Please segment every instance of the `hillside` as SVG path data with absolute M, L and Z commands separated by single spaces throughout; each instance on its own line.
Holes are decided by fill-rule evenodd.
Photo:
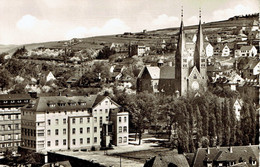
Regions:
M 95 49 L 101 49 L 105 43 L 123 43 L 128 44 L 129 42 L 133 43 L 140 42 L 146 44 L 155 44 L 159 40 L 163 39 L 167 39 L 171 40 L 174 36 L 178 35 L 179 27 L 172 28 L 168 28 L 149 31 L 145 32 L 146 33 L 141 32 L 137 33 L 129 33 L 114 35 L 100 36 L 78 39 L 80 41 L 75 43 L 72 46 L 74 50 L 80 50 L 88 48 Z M 227 20 L 219 21 L 205 23 L 204 22 L 202 26 L 205 34 L 212 34 L 214 33 L 228 30 L 229 31 L 236 29 L 238 27 L 244 26 L 246 27 L 252 24 L 254 20 L 259 20 L 259 13 L 255 14 L 243 16 L 235 16 Z M 25 47 L 30 50 L 38 47 L 42 47 L 54 49 L 58 49 L 65 48 L 65 43 L 69 43 L 69 41 L 52 41 L 48 42 L 28 44 L 25 44 Z M 18 48 L 22 46 L 10 45 L 0 45 L 0 52 L 8 52 L 11 54 Z M 185 26 L 185 32 L 188 34 L 194 34 L 197 30 L 197 25 L 193 25 L 191 26 Z

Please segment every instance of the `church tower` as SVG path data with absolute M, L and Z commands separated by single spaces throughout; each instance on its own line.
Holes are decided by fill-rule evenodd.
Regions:
M 188 55 L 185 46 L 185 38 L 183 20 L 183 10 L 182 8 L 181 15 L 181 22 L 179 34 L 178 38 L 177 49 L 175 55 L 175 75 L 176 81 L 177 83 L 175 88 L 177 92 L 178 91 L 179 91 L 181 96 L 185 96 L 187 93 L 187 88 L 188 84 L 187 79 L 189 71 L 188 62 Z
M 201 11 L 200 9 L 199 18 L 199 24 L 198 28 L 197 39 L 195 47 L 194 56 L 194 64 L 200 73 L 202 77 L 203 88 L 207 86 L 207 60 L 206 53 L 204 47 L 204 40 L 202 28 L 201 21 Z

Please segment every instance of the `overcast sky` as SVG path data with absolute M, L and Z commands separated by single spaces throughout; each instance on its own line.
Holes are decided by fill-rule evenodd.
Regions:
M 136 32 L 144 30 L 142 29 L 152 30 L 162 28 L 176 27 L 180 25 L 180 17 L 181 5 L 184 9 L 184 25 L 198 24 L 199 7 L 202 11 L 202 21 L 209 22 L 219 20 L 224 20 L 235 15 L 248 14 L 259 12 L 259 0 L 0 0 L 0 44 L 19 44 L 70 39 L 74 37 L 79 38 L 100 35 L 105 35 L 122 33 L 127 31 Z

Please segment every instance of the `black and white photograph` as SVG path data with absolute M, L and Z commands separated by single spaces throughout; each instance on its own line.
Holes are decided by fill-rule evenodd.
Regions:
M 260 166 L 259 124 L 260 112 L 260 25 L 259 13 L 260 0 L 0 0 L 0 167 L 256 167 Z

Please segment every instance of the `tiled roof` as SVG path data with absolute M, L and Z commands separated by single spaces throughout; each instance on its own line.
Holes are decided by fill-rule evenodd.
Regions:
M 159 79 L 160 77 L 160 68 L 158 67 L 150 67 L 148 66 L 146 67 L 152 79 Z
M 239 49 L 242 51 L 248 51 L 252 49 L 254 47 L 251 45 L 249 46 L 243 46 Z
M 189 167 L 189 165 L 184 155 L 180 154 L 176 154 L 172 153 L 172 154 L 163 155 L 159 155 L 154 157 L 145 163 L 144 167 L 166 167 L 172 165 L 170 164 L 175 165 L 179 167 Z
M 175 67 L 169 66 L 164 66 L 160 68 L 160 79 L 175 79 Z
M 68 110 L 66 111 L 73 110 L 83 109 L 92 108 L 97 102 L 95 101 L 100 101 L 100 98 L 96 98 L 99 96 L 95 95 L 90 95 L 88 96 L 70 96 L 72 97 L 64 96 L 54 96 L 40 97 L 35 101 L 34 105 L 28 104 L 30 105 L 25 106 L 24 109 L 28 109 L 33 110 L 37 112 L 42 111 L 51 111 Z M 62 100 L 63 103 L 65 103 L 65 105 L 59 106 L 59 104 Z M 86 102 L 86 105 L 81 105 L 79 104 L 83 102 Z M 55 104 L 55 106 L 51 107 L 50 106 L 51 104 Z M 75 105 L 70 105 L 70 104 L 74 104 Z
M 207 148 L 199 148 L 196 153 L 196 155 L 194 161 L 194 167 L 202 167 L 206 166 L 204 164 L 205 160 L 212 162 L 213 160 L 213 164 L 215 162 L 231 161 L 235 161 L 235 163 L 239 163 L 239 160 L 243 159 L 245 162 L 249 163 L 250 156 L 253 160 L 256 160 L 258 164 L 259 162 L 259 156 L 258 154 L 259 150 L 258 145 L 253 145 L 255 146 L 232 146 L 232 152 L 230 152 L 230 147 L 221 147 L 217 148 L 217 147 L 212 148 L 208 148 L 209 150 L 209 155 Z
M 28 94 L 1 94 L 0 96 L 0 100 L 20 100 L 27 99 L 31 99 L 31 96 Z

